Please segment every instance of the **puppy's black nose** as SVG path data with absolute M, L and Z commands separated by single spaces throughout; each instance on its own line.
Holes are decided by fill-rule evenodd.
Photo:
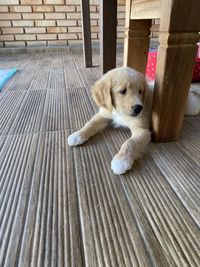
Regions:
M 134 114 L 137 115 L 142 111 L 143 107 L 143 106 L 138 104 L 138 105 L 133 106 L 132 109 Z

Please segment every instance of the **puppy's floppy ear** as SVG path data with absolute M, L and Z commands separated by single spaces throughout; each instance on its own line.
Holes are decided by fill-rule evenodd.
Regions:
M 92 88 L 92 96 L 97 105 L 97 106 L 106 108 L 107 109 L 110 111 L 112 111 L 113 106 L 112 103 L 111 93 L 112 83 L 111 78 L 105 78 L 97 81 Z

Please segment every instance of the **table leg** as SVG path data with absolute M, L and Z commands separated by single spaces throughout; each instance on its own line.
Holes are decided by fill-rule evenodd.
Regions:
M 101 63 L 100 64 L 102 69 L 102 73 L 106 73 L 107 71 L 116 67 L 116 44 L 117 22 L 117 0 L 101 0 L 100 9 L 100 59 Z
M 82 22 L 82 35 L 83 41 L 84 59 L 84 64 L 86 68 L 88 67 L 92 67 L 92 54 L 91 37 L 90 18 L 90 11 L 89 0 L 81 0 L 81 4 Z
M 128 66 L 133 68 L 145 74 L 147 60 L 148 56 L 149 44 L 150 39 L 149 36 L 150 34 L 151 20 L 128 20 L 125 25 L 125 29 L 124 50 L 124 66 Z
M 190 86 L 197 48 L 196 44 L 199 39 L 198 29 L 200 29 L 199 15 L 198 10 L 200 10 L 200 2 L 195 0 L 191 3 L 178 0 L 169 0 L 167 1 L 163 1 L 161 12 L 160 32 L 161 32 L 159 40 L 160 44 L 158 51 L 156 77 L 152 116 L 152 122 L 153 136 L 155 141 L 169 141 L 178 139 L 179 134 L 182 126 L 187 98 Z

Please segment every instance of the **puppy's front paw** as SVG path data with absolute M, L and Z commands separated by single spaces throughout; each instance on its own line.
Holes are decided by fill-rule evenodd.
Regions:
M 133 161 L 134 160 L 130 159 L 124 155 L 120 155 L 119 153 L 115 155 L 111 163 L 111 168 L 115 174 L 120 175 L 125 173 L 132 168 L 133 162 Z
M 82 144 L 86 141 L 88 140 L 85 138 L 84 137 L 81 133 L 77 131 L 78 132 L 76 132 L 72 134 L 68 137 L 68 145 L 71 146 L 77 146 Z

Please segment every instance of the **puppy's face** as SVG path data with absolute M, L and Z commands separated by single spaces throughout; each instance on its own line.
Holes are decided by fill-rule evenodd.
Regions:
M 110 71 L 103 76 L 99 81 L 97 81 L 92 90 L 92 94 L 95 101 L 99 107 L 103 107 L 111 111 L 112 111 L 114 107 L 116 111 L 124 115 L 133 116 L 139 116 L 143 109 L 143 104 L 145 96 L 146 86 L 146 82 L 144 76 L 140 73 L 132 69 L 128 68 L 119 68 Z

